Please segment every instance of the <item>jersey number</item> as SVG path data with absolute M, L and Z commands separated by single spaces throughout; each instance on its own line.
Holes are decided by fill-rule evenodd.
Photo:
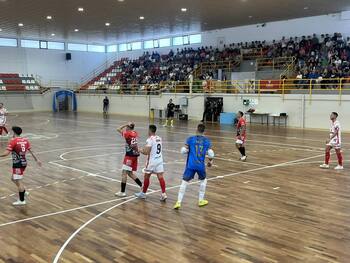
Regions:
M 161 144 L 157 144 L 157 150 L 156 154 L 160 154 L 161 152 L 161 148 L 162 148 Z
M 198 157 L 202 157 L 203 155 L 203 151 L 204 147 L 201 145 L 195 145 L 196 149 L 196 156 Z

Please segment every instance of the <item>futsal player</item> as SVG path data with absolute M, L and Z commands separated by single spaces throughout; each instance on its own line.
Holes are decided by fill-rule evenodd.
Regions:
M 341 150 L 341 127 L 339 121 L 337 120 L 338 116 L 338 113 L 334 112 L 332 112 L 330 116 L 331 123 L 330 134 L 330 138 L 326 142 L 325 156 L 325 160 L 324 164 L 320 165 L 320 168 L 324 169 L 328 169 L 330 168 L 329 164 L 330 160 L 330 152 L 332 148 L 334 148 L 338 159 L 338 165 L 333 169 L 338 170 L 343 170 L 343 158 Z
M 208 167 L 211 167 L 213 163 L 214 152 L 211 148 L 211 142 L 208 138 L 204 136 L 205 128 L 205 124 L 199 124 L 197 128 L 197 134 L 194 136 L 188 138 L 185 145 L 181 150 L 181 154 L 187 154 L 187 161 L 185 170 L 183 175 L 183 179 L 179 190 L 178 197 L 176 204 L 174 205 L 174 209 L 180 209 L 185 192 L 188 184 L 195 176 L 197 174 L 200 181 L 199 194 L 199 200 L 198 204 L 200 208 L 207 205 L 208 201 L 204 199 L 207 182 L 206 175 L 206 170 L 205 159 L 207 153 L 209 158 Z
M 170 121 L 170 126 L 173 127 L 174 122 L 175 108 L 175 104 L 174 104 L 172 99 L 170 99 L 168 104 L 167 107 L 167 113 L 166 124 L 165 122 L 164 127 L 167 127 L 169 124 Z
M 26 153 L 29 152 L 40 167 L 42 165 L 31 149 L 30 142 L 25 138 L 21 137 L 22 131 L 21 127 L 12 127 L 13 137 L 10 141 L 5 152 L 2 154 L 0 154 L 0 157 L 5 157 L 12 153 L 13 164 L 12 175 L 12 180 L 18 189 L 19 195 L 19 199 L 12 204 L 15 206 L 19 206 L 26 205 L 26 199 L 25 201 L 26 192 L 25 187 L 23 181 L 24 172 L 27 166 Z
M 241 155 L 240 160 L 242 161 L 246 161 L 247 158 L 246 153 L 245 145 L 246 141 L 246 121 L 243 116 L 244 116 L 243 112 L 241 111 L 240 110 L 237 114 L 238 121 L 237 124 L 237 132 L 236 143 L 236 147 L 239 151 Z
M 154 125 L 149 125 L 149 137 L 146 142 L 146 146 L 139 152 L 147 156 L 147 160 L 146 167 L 143 169 L 144 175 L 143 190 L 139 193 L 135 193 L 135 196 L 142 199 L 145 199 L 148 188 L 150 184 L 150 178 L 152 174 L 157 175 L 160 186 L 162 192 L 160 200 L 165 202 L 167 198 L 166 191 L 166 186 L 164 178 L 164 169 L 162 151 L 162 138 L 156 135 L 157 127 Z
M 2 136 L 3 132 L 3 130 L 6 134 L 7 137 L 9 134 L 7 129 L 6 126 L 7 117 L 8 113 L 6 109 L 3 104 L 4 103 L 0 103 L 0 137 Z
M 106 95 L 103 101 L 103 114 L 106 115 L 108 114 L 109 106 L 109 100 L 107 96 Z
M 131 122 L 118 128 L 117 130 L 125 140 L 126 143 L 125 146 L 126 151 L 123 163 L 122 170 L 122 175 L 121 188 L 120 192 L 114 194 L 119 197 L 126 197 L 126 192 L 127 176 L 131 177 L 140 187 L 142 187 L 142 183 L 138 177 L 133 173 L 137 171 L 139 153 L 138 150 L 138 134 L 135 130 L 135 124 Z

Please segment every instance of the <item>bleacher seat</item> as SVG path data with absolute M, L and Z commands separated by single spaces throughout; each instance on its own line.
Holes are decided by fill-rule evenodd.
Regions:
M 34 78 L 33 75 L 24 74 L 10 73 L 0 73 L 0 91 L 36 91 L 40 90 L 40 86 L 39 85 Z

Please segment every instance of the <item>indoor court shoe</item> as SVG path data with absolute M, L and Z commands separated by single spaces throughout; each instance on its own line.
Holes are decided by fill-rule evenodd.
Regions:
M 181 203 L 178 201 L 177 201 L 173 208 L 173 209 L 177 210 L 181 208 Z
M 21 206 L 26 205 L 26 201 L 25 200 L 23 201 L 18 200 L 12 204 L 14 205 L 12 206 Z
M 246 161 L 247 160 L 247 156 L 243 156 L 239 159 L 242 161 Z
M 164 201 L 162 202 L 166 201 L 167 197 L 166 193 L 162 193 L 161 196 L 160 201 Z
M 344 168 L 345 167 L 339 165 L 334 168 L 336 170 L 343 170 Z
M 119 192 L 115 194 L 115 196 L 120 197 L 125 197 L 128 195 L 124 192 Z
M 328 164 L 323 164 L 319 166 L 321 167 L 319 168 L 325 169 L 329 169 L 330 168 Z
M 146 194 L 142 192 L 138 193 L 133 194 L 136 195 L 134 196 L 140 199 L 146 199 Z
M 208 201 L 206 200 L 200 200 L 198 204 L 200 208 L 201 207 L 208 205 Z

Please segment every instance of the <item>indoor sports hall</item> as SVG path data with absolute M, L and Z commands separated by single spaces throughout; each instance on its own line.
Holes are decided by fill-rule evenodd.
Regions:
M 125 262 L 236 263 L 279 262 L 346 263 L 350 261 L 350 6 L 349 1 L 204 0 L 174 1 L 103 0 L 99 1 L 62 0 L 58 1 L 28 0 L 0 0 L 0 262 L 13 263 L 41 262 L 92 263 Z

